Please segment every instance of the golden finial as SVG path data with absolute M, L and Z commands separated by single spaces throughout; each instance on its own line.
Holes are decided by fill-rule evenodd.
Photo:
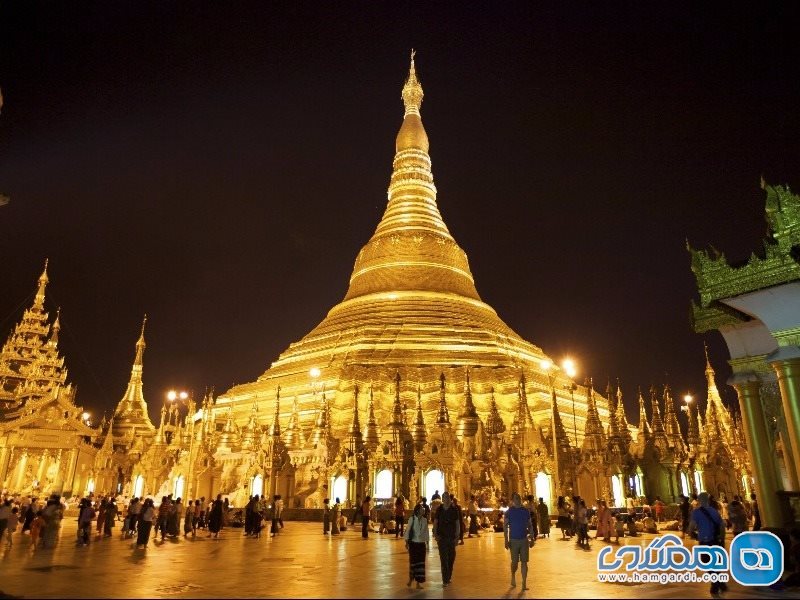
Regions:
M 140 337 L 137 341 L 136 346 L 136 353 L 134 363 L 134 365 L 141 366 L 143 363 L 143 354 L 146 344 L 144 338 L 144 334 L 147 317 L 145 313 L 143 320 Z
M 46 286 L 49 281 L 47 270 L 49 261 L 46 257 L 43 271 L 38 280 L 38 289 L 36 294 L 34 303 L 36 307 L 42 308 L 44 304 L 45 294 L 45 290 Z
M 402 97 L 405 107 L 405 116 L 411 114 L 420 115 L 420 109 L 424 95 L 422 87 L 417 77 L 415 69 L 415 50 L 412 49 L 411 54 L 409 75 L 402 89 Z

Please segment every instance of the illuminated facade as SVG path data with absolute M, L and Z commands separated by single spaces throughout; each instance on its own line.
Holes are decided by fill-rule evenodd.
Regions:
M 351 502 L 367 493 L 381 500 L 400 493 L 413 498 L 446 489 L 464 499 L 476 492 L 488 506 L 514 491 L 543 497 L 553 505 L 560 494 L 612 498 L 619 506 L 627 494 L 660 496 L 667 501 L 702 487 L 731 494 L 743 491 L 735 479 L 720 475 L 723 463 L 745 471 L 735 440 L 714 424 L 732 419 L 720 400 L 712 402 L 713 370 L 709 378 L 709 400 L 715 407 L 704 423 L 696 414 L 688 441 L 682 437 L 669 389 L 653 394 L 650 418 L 640 397 L 642 429 L 629 425 L 619 392 L 596 393 L 590 381 L 578 386 L 565 368 L 559 368 L 536 346 L 519 337 L 478 294 L 466 255 L 451 235 L 438 210 L 428 140 L 421 118 L 422 90 L 412 57 L 410 72 L 401 93 L 406 111 L 397 137 L 386 210 L 372 237 L 358 254 L 346 295 L 308 335 L 293 344 L 254 382 L 236 386 L 215 398 L 212 390 L 197 407 L 192 400 L 162 407 L 158 428 L 149 421 L 143 390 L 144 325 L 138 341 L 129 385 L 112 419 L 93 432 L 95 459 L 88 473 L 97 492 L 124 490 L 125 494 L 162 496 L 169 493 L 194 498 L 225 494 L 239 507 L 253 494 L 282 494 L 290 507 L 320 507 L 325 496 Z
M 746 264 L 731 266 L 722 253 L 690 249 L 692 269 L 697 279 L 700 303 L 693 303 L 694 327 L 697 332 L 719 330 L 727 345 L 734 375 L 728 383 L 736 389 L 742 412 L 741 425 L 753 463 L 753 472 L 764 524 L 772 528 L 800 521 L 800 369 L 800 228 L 800 198 L 784 186 L 772 186 L 761 180 L 766 196 L 765 216 L 769 227 L 769 235 L 759 256 L 753 253 Z

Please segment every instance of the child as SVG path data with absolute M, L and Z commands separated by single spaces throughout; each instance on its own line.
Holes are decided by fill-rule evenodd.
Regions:
M 39 540 L 42 529 L 45 523 L 42 510 L 39 510 L 31 524 L 30 530 L 31 540 L 31 544 L 32 548 L 36 548 Z
M 615 537 L 616 535 L 615 543 L 618 543 L 620 538 L 624 539 L 625 535 L 625 525 L 622 514 L 618 513 L 616 516 L 615 527 Z
M 6 533 L 7 537 L 7 545 L 10 546 L 12 545 L 12 534 L 16 531 L 17 525 L 19 521 L 19 517 L 18 513 L 19 509 L 17 507 L 13 507 L 10 515 L 7 521 Z

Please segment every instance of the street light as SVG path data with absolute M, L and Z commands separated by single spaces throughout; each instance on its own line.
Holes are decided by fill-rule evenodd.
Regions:
M 318 378 L 321 374 L 321 370 L 320 369 L 316 367 L 312 367 L 309 371 L 309 375 L 314 379 Z
M 683 398 L 685 404 L 686 405 L 681 407 L 681 411 L 687 413 L 687 417 L 690 413 L 690 409 L 691 403 L 693 401 L 693 397 L 692 395 L 687 393 Z

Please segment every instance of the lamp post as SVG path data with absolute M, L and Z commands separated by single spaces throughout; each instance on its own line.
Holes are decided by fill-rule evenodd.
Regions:
M 178 404 L 185 404 L 189 396 L 188 392 L 181 390 L 179 391 L 172 389 L 167 392 L 166 397 L 170 407 L 170 421 L 174 414 L 175 427 L 171 429 L 170 438 L 169 442 L 172 443 L 177 430 L 179 419 Z M 190 491 L 189 481 L 190 477 L 184 478 L 184 490 L 181 490 L 181 495 L 184 495 L 184 491 Z M 190 442 L 190 452 L 189 457 L 190 465 L 189 467 L 191 472 L 191 463 L 192 457 L 191 455 L 194 436 L 192 434 Z M 176 497 L 178 496 L 176 490 Z
M 562 483 L 560 479 L 559 464 L 559 452 L 558 441 L 556 436 L 555 417 L 555 410 L 557 410 L 557 405 L 553 404 L 551 412 L 551 436 L 553 447 L 553 459 L 554 473 L 556 485 L 556 496 L 560 495 Z M 540 363 L 540 367 L 544 370 L 547 375 L 551 393 L 551 398 L 555 398 L 555 390 L 552 370 L 554 366 L 553 362 L 548 359 L 543 359 Z M 551 505 L 553 500 L 551 496 Z
M 577 430 L 576 421 L 576 415 L 574 393 L 578 386 L 572 380 L 570 383 L 564 386 L 564 388 L 569 390 L 571 395 L 573 418 L 573 422 L 575 445 L 577 449 L 578 446 Z M 569 358 L 565 358 L 562 362 L 562 368 L 569 378 L 572 379 L 577 375 L 577 369 L 573 360 Z

